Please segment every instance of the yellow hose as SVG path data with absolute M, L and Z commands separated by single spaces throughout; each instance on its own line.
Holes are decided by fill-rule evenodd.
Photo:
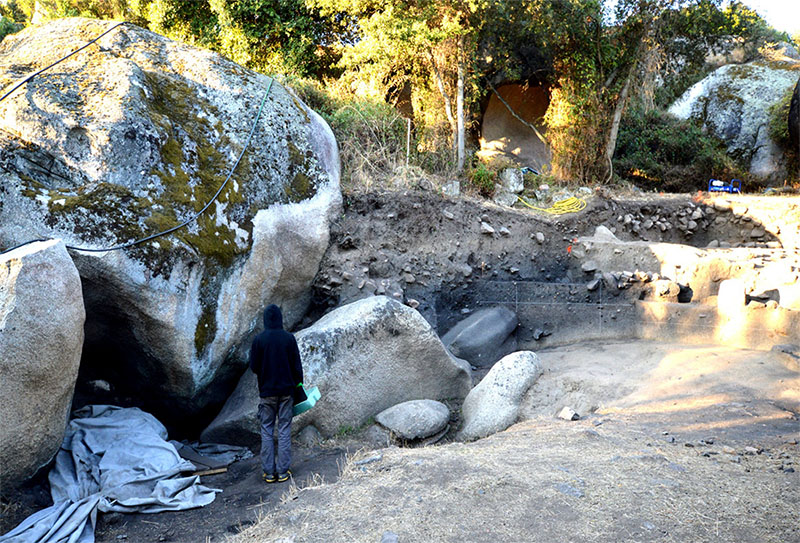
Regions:
M 534 206 L 530 204 L 522 198 L 518 196 L 519 201 L 531 209 L 544 212 L 553 215 L 560 215 L 579 212 L 587 206 L 586 202 L 580 198 L 572 197 L 555 202 L 550 208 L 542 208 Z

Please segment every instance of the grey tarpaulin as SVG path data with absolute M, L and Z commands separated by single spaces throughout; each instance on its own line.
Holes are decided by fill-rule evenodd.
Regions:
M 151 415 L 135 408 L 95 405 L 76 411 L 67 428 L 65 437 L 49 477 L 54 505 L 30 516 L 16 528 L 0 538 L 0 543 L 93 543 L 97 512 L 156 512 L 181 510 L 203 506 L 212 502 L 219 491 L 200 485 L 198 476 L 179 477 L 181 472 L 194 471 L 193 464 L 181 458 L 173 445 L 166 441 L 167 432 L 163 425 Z
M 228 466 L 234 462 L 250 458 L 254 455 L 248 448 L 233 445 L 210 443 L 188 442 L 180 442 L 172 440 L 170 442 L 176 449 L 181 457 L 191 462 L 197 470 L 212 469 L 224 467 Z

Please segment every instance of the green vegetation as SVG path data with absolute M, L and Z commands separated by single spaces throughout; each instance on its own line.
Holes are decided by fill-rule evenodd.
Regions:
M 623 117 L 614 161 L 616 170 L 621 177 L 632 180 L 639 186 L 651 190 L 682 192 L 707 189 L 708 178 L 742 178 L 744 173 L 726 153 L 722 144 L 689 121 L 681 121 L 668 114 L 653 110 L 648 112 L 635 108 Z
M 800 174 L 800 158 L 797 153 L 797 149 L 792 144 L 789 129 L 789 114 L 794 87 L 790 87 L 778 101 L 770 108 L 769 131 L 771 138 L 783 149 L 785 154 L 788 159 L 788 165 L 790 176 L 797 178 Z
M 754 11 L 740 2 L 732 2 L 723 9 L 719 8 L 717 2 L 705 0 L 669 12 L 661 29 L 660 44 L 663 66 L 662 71 L 667 75 L 662 86 L 655 91 L 654 98 L 656 106 L 665 107 L 679 97 L 685 90 L 708 74 L 711 67 L 706 65 L 707 54 L 725 54 L 739 48 L 742 60 L 750 60 L 757 57 L 760 49 L 764 44 L 790 40 L 788 35 L 774 30 Z
M 788 120 L 792 96 L 794 91 L 794 87 L 789 87 L 782 97 L 770 108 L 769 132 L 772 139 L 779 145 L 788 150 L 791 146 Z
M 335 436 L 341 439 L 349 436 L 355 433 L 356 429 L 350 425 L 341 425 L 337 430 Z
M 719 0 L 617 0 L 610 18 L 603 0 L 466 0 L 280 0 L 11 0 L 0 7 L 0 14 L 17 24 L 29 21 L 35 12 L 46 17 L 78 15 L 129 20 L 167 36 L 219 52 L 251 69 L 278 74 L 330 123 L 340 144 L 345 189 L 406 186 L 422 177 L 444 180 L 466 169 L 466 175 L 484 195 L 492 189 L 488 174 L 469 159 L 480 132 L 479 118 L 490 91 L 489 81 L 520 81 L 548 87 L 552 102 L 544 120 L 552 153 L 552 176 L 568 182 L 612 182 L 642 168 L 613 169 L 624 120 L 639 114 L 627 112 L 632 108 L 648 113 L 663 109 L 713 67 L 706 63 L 709 53 L 728 55 L 735 51 L 745 61 L 756 57 L 766 44 L 792 38 L 775 30 L 738 0 L 723 5 Z M 163 150 L 172 171 L 162 175 L 204 175 L 205 167 L 189 173 L 185 160 L 175 161 L 175 147 L 182 144 L 180 134 L 174 134 Z M 316 188 L 300 166 L 291 176 L 286 198 L 296 201 Z M 186 199 L 190 193 L 183 188 L 168 195 Z M 303 164 L 302 156 L 292 157 L 293 164 Z M 411 122 L 410 142 L 406 140 L 409 118 Z
M 2 41 L 7 35 L 15 33 L 22 29 L 24 25 L 16 23 L 11 19 L 4 16 L 0 16 L 0 41 Z
M 474 166 L 467 172 L 470 183 L 478 192 L 480 194 L 486 197 L 491 197 L 495 189 L 495 183 L 497 174 L 481 161 L 476 160 Z

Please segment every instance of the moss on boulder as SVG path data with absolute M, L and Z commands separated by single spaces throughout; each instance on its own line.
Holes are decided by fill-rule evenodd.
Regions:
M 0 248 L 32 237 L 59 236 L 71 245 L 97 248 L 125 244 L 174 227 L 194 217 L 217 194 L 244 148 L 270 80 L 213 53 L 182 45 L 127 23 L 31 82 L 0 104 L 0 164 L 11 188 L 0 211 Z M 137 344 L 124 346 L 140 353 L 136 374 L 168 375 L 173 382 L 163 391 L 186 402 L 188 411 L 202 408 L 208 387 L 226 389 L 230 383 L 216 384 L 219 375 L 229 373 L 243 342 L 259 320 L 251 308 L 276 300 L 287 304 L 289 319 L 299 319 L 312 277 L 327 243 L 327 217 L 340 204 L 338 155 L 330 128 L 287 89 L 273 82 L 250 144 L 229 181 L 203 215 L 176 232 L 112 254 L 75 253 L 76 264 L 106 305 L 114 307 L 122 323 L 131 327 Z M 0 81 L 9 84 L 69 53 L 112 26 L 111 22 L 74 18 L 53 21 L 8 37 L 0 45 Z M 267 244 L 284 243 L 274 237 L 280 228 L 263 236 L 255 231 L 258 213 L 285 217 L 284 206 L 298 203 L 302 212 L 291 214 L 292 228 L 300 228 L 298 250 L 306 255 L 288 262 L 276 257 L 261 265 L 252 262 L 255 239 Z M 87 335 L 88 353 L 115 351 L 112 338 Z M 231 291 L 246 289 L 256 301 L 231 301 Z M 263 286 L 256 292 L 242 285 L 256 278 Z M 263 270 L 254 275 L 246 276 L 244 268 Z

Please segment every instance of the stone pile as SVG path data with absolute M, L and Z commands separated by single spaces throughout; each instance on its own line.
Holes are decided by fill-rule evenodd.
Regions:
M 775 238 L 775 233 L 769 232 L 748 214 L 747 206 L 735 204 L 727 200 L 717 199 L 709 204 L 698 204 L 690 203 L 680 208 L 677 213 L 658 206 L 642 206 L 637 212 L 618 215 L 615 230 L 619 232 L 627 232 L 640 239 L 653 241 L 671 238 L 670 234 L 679 234 L 683 239 L 692 240 L 697 236 L 707 239 L 709 246 L 726 247 L 736 246 L 754 248 L 774 248 L 782 246 Z M 717 241 L 715 237 L 725 237 L 729 239 L 732 231 L 738 234 L 738 242 L 724 241 Z

